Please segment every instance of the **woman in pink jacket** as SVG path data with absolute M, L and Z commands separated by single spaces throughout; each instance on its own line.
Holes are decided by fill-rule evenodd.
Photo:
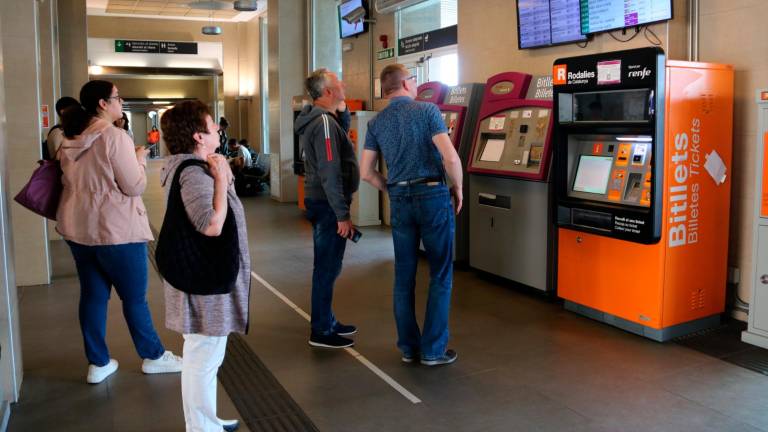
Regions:
M 125 131 L 114 126 L 113 122 L 122 117 L 122 99 L 111 82 L 94 80 L 84 85 L 80 93 L 80 106 L 65 111 L 62 124 L 66 138 L 58 155 L 62 165 L 64 187 L 57 213 L 57 230 L 68 243 L 76 264 L 81 287 L 79 316 L 86 354 L 89 364 L 87 382 L 93 384 L 101 382 L 118 369 L 118 362 L 110 357 L 105 339 L 108 302 L 113 285 L 122 302 L 122 309 L 138 354 L 143 359 L 142 370 L 146 374 L 176 372 L 181 371 L 181 358 L 165 350 L 155 330 L 146 299 L 148 279 L 147 258 L 147 241 L 153 239 L 141 195 L 146 187 L 146 150 L 142 147 L 136 147 Z

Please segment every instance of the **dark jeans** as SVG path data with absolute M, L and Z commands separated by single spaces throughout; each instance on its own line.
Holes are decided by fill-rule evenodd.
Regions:
M 441 356 L 445 353 L 449 337 L 448 320 L 452 287 L 453 265 L 453 247 L 455 226 L 454 213 L 448 189 L 445 185 L 434 185 L 419 184 L 410 186 L 388 186 L 390 201 L 391 219 L 395 258 L 394 311 L 398 334 L 398 347 L 406 356 L 413 356 L 420 352 L 423 359 L 432 360 Z M 415 317 L 415 281 L 420 241 L 423 242 L 430 269 L 430 283 L 424 325 L 421 333 Z
M 136 349 L 142 359 L 156 359 L 162 356 L 165 350 L 154 328 L 146 299 L 148 279 L 146 243 L 137 243 L 102 246 L 86 246 L 67 240 L 76 264 L 81 288 L 79 308 L 79 318 L 84 341 L 86 357 L 91 365 L 102 366 L 106 365 L 110 359 L 109 351 L 105 340 L 108 303 L 113 285 L 122 302 L 123 313 Z
M 313 226 L 314 257 L 314 265 L 312 281 L 311 308 L 311 328 L 313 334 L 326 335 L 332 333 L 337 322 L 332 310 L 332 301 L 334 284 L 341 271 L 343 258 L 347 240 L 337 234 L 337 219 L 333 210 L 327 201 L 305 198 L 306 216 Z

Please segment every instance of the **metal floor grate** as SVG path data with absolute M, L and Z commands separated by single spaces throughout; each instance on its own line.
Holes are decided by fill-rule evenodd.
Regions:
M 741 341 L 741 334 L 746 328 L 746 324 L 736 320 L 729 320 L 719 327 L 705 330 L 675 339 L 675 342 L 681 345 L 744 368 L 763 374 L 768 376 L 768 350 L 763 349 Z
M 225 360 L 219 371 L 218 377 L 247 426 L 253 431 L 278 432 L 314 432 L 319 430 L 251 349 L 240 335 L 231 334 L 228 339 Z

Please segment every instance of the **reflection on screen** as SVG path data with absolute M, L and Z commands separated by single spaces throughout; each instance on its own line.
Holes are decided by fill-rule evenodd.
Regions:
M 585 34 L 642 25 L 663 20 L 668 20 L 672 18 L 672 0 L 580 0 L 581 6 L 581 32 Z
M 596 156 L 582 155 L 580 158 L 575 180 L 573 186 L 573 191 L 597 194 L 604 194 L 606 191 L 611 168 L 613 164 L 613 158 L 609 156 Z
M 340 36 L 343 38 L 355 35 L 361 33 L 365 30 L 364 28 L 365 10 L 361 0 L 350 0 L 338 6 L 339 8 Z M 354 18 L 351 23 L 348 19 L 353 18 Z M 342 17 L 350 17 L 347 19 L 342 19 Z
M 502 156 L 505 145 L 505 141 L 498 139 L 489 139 L 486 143 L 485 147 L 480 159 L 482 161 L 495 162 L 499 162 Z
M 648 121 L 648 104 L 650 91 L 646 89 L 627 90 L 604 92 L 587 92 L 575 94 L 573 102 L 576 121 Z

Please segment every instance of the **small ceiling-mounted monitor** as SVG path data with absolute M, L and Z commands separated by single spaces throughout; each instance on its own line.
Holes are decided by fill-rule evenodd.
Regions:
M 367 5 L 364 0 L 348 0 L 338 5 L 340 37 L 346 38 L 358 35 L 367 31 L 368 27 L 367 19 L 369 18 Z

